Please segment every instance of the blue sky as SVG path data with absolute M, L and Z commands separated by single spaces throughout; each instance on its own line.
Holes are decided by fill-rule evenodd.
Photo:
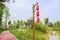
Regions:
M 34 3 L 39 2 L 40 10 L 39 9 L 40 13 L 40 18 L 42 22 L 44 19 L 44 18 L 48 17 L 50 22 L 54 22 L 58 20 L 60 20 L 60 0 L 15 0 L 15 3 L 12 3 L 12 0 L 9 2 L 11 3 L 5 3 L 8 7 L 10 9 L 10 13 L 11 17 L 10 15 L 10 20 L 19 20 L 17 19 L 22 20 L 26 20 L 32 16 L 32 5 L 33 3 L 36 4 Z

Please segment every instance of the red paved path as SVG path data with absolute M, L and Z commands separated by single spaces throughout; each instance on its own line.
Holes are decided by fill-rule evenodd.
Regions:
M 0 40 L 17 40 L 17 39 L 14 35 L 9 32 L 9 30 L 5 31 L 0 34 Z

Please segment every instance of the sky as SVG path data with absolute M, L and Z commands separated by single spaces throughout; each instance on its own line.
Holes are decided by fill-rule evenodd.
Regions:
M 15 0 L 15 3 L 11 2 L 14 0 L 11 0 L 10 3 L 5 2 L 5 4 L 9 9 L 10 16 L 10 20 L 14 21 L 15 20 L 26 20 L 32 17 L 32 5 L 36 3 L 37 2 L 39 2 L 38 6 L 39 4 L 40 7 L 40 11 L 39 9 L 40 15 L 41 16 L 39 16 L 41 21 L 43 21 L 45 17 L 46 19 L 48 17 L 50 22 L 54 22 L 58 20 L 60 20 L 60 0 Z

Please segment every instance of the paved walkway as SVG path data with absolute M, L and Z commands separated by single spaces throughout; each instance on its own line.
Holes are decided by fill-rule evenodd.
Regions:
M 9 30 L 5 31 L 0 34 L 0 40 L 17 40 L 17 39 L 14 35 L 9 32 Z

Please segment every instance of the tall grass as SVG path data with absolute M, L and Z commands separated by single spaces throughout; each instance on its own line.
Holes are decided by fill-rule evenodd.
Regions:
M 9 31 L 16 36 L 19 40 L 32 40 L 32 30 L 30 29 L 14 29 Z M 48 38 L 46 37 L 45 39 L 44 33 L 40 31 L 36 30 L 35 31 L 35 39 L 38 40 L 44 40 Z

